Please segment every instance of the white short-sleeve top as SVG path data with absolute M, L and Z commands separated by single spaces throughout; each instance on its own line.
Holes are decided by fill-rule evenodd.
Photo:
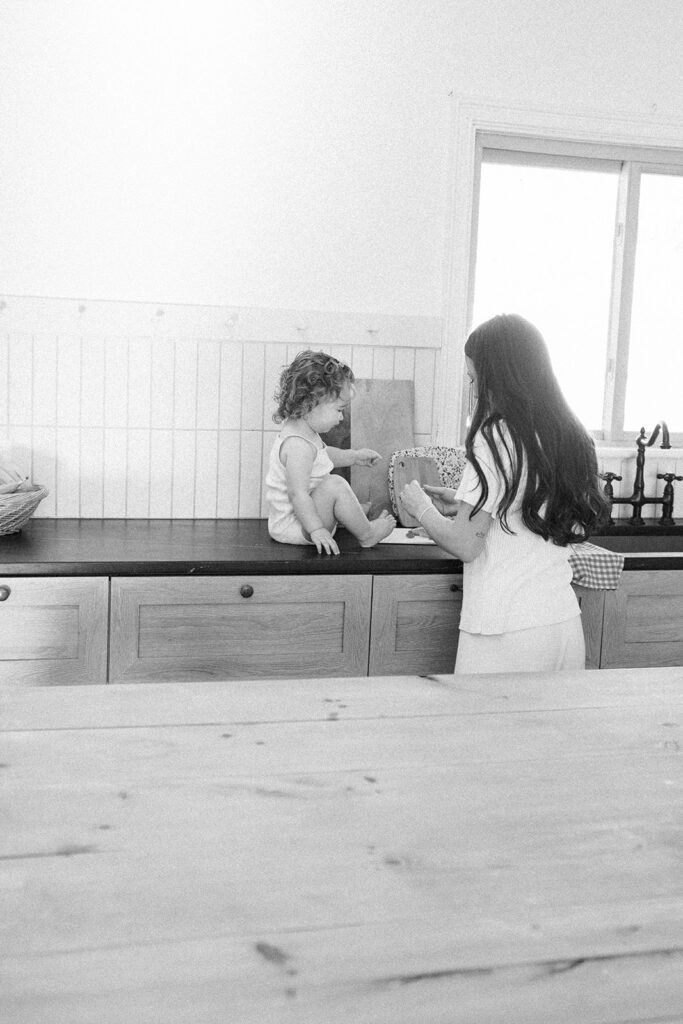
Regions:
M 478 433 L 474 440 L 473 451 L 486 477 L 489 493 L 483 508 L 493 517 L 482 551 L 478 557 L 464 565 L 463 605 L 459 629 L 469 633 L 498 634 L 565 621 L 581 614 L 577 600 L 571 588 L 572 570 L 568 560 L 569 548 L 555 545 L 529 530 L 522 521 L 521 502 L 526 476 L 524 467 L 517 496 L 507 514 L 507 522 L 512 534 L 504 530 L 498 517 L 498 507 L 504 494 L 504 483 L 484 438 Z M 456 498 L 474 506 L 482 491 L 474 465 L 468 461 L 456 494 Z M 501 456 L 509 466 L 510 459 L 501 444 Z M 511 453 L 513 449 L 507 430 L 502 426 Z

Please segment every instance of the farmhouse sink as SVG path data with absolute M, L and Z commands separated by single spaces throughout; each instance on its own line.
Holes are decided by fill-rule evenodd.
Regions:
M 591 543 L 612 551 L 625 554 L 651 555 L 674 554 L 683 553 L 683 533 L 666 533 L 662 534 L 650 533 L 635 533 L 629 534 L 614 534 L 591 537 Z

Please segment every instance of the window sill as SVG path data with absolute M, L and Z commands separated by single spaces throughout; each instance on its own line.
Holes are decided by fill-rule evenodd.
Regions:
M 599 442 L 596 442 L 596 452 L 599 459 L 610 458 L 617 458 L 622 459 L 631 457 L 635 458 L 637 454 L 637 450 L 635 442 L 630 442 L 623 445 L 603 445 Z M 656 453 L 657 460 L 669 460 L 676 461 L 683 458 L 683 448 L 673 446 L 669 449 L 661 449 L 659 444 L 655 443 L 649 450 L 653 453 Z

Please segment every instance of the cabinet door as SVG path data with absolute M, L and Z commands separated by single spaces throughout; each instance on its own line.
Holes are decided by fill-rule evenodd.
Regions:
M 107 667 L 108 580 L 104 578 L 68 578 L 0 577 L 0 682 L 43 685 L 60 684 L 105 683 Z
M 458 629 L 462 600 L 462 574 L 444 575 L 414 575 L 373 577 L 372 621 L 369 675 L 451 673 L 454 668 L 458 639 Z
M 114 578 L 111 584 L 110 681 L 186 680 L 367 675 L 372 578 L 365 576 L 300 576 Z
M 605 595 L 605 591 L 589 589 L 579 585 L 573 585 L 573 589 L 576 595 L 581 611 L 581 615 L 586 651 L 586 669 L 599 669 L 600 663 Z
M 601 668 L 679 666 L 683 665 L 683 571 L 626 571 L 622 576 L 617 590 L 606 594 L 601 664 Z

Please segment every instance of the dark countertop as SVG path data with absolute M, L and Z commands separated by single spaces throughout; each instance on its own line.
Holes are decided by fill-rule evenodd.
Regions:
M 47 519 L 33 518 L 20 533 L 0 537 L 0 576 L 36 575 L 212 575 L 375 574 L 438 573 L 461 571 L 461 563 L 438 548 L 424 545 L 414 546 L 379 545 L 371 549 L 361 549 L 357 541 L 343 529 L 337 532 L 340 556 L 320 556 L 315 548 L 280 544 L 269 539 L 266 520 L 202 520 Z
M 356 540 L 344 530 L 337 532 L 340 556 L 319 556 L 314 548 L 278 544 L 269 538 L 265 520 L 234 519 L 208 520 L 43 519 L 34 517 L 18 534 L 0 536 L 0 576 L 83 575 L 115 576 L 130 575 L 214 575 L 367 574 L 377 575 L 460 572 L 462 563 L 434 546 L 402 546 L 381 544 L 371 549 L 361 549 Z M 683 527 L 652 527 L 635 531 L 617 527 L 606 537 L 593 538 L 593 543 L 624 553 L 632 552 L 635 544 L 653 552 L 649 555 L 627 554 L 625 566 L 628 570 L 683 569 Z M 664 556 L 664 551 L 675 551 L 681 554 Z

